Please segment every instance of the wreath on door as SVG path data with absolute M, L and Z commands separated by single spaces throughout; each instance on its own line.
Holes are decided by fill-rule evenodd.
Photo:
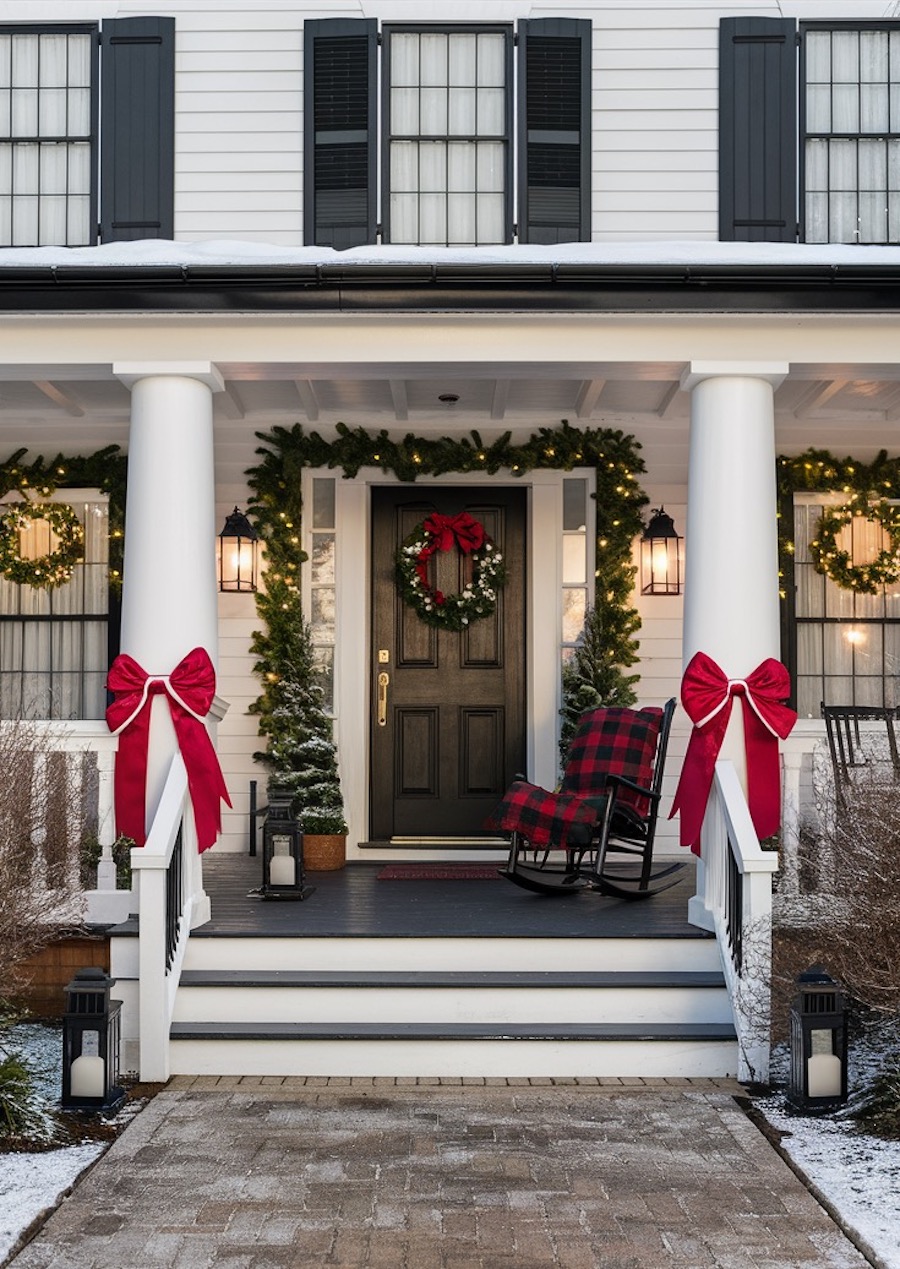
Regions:
M 464 630 L 471 622 L 491 616 L 496 608 L 498 591 L 506 581 L 506 568 L 502 554 L 488 536 L 483 525 L 465 511 L 452 516 L 434 513 L 417 525 L 400 546 L 396 559 L 398 589 L 404 602 L 413 609 L 422 621 L 434 627 L 457 631 Z M 471 561 L 472 572 L 462 591 L 448 595 L 433 586 L 428 577 L 430 557 L 455 548 Z

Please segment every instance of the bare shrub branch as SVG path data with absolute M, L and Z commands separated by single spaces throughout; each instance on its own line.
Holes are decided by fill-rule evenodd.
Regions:
M 79 780 L 71 779 L 71 768 L 64 756 L 54 751 L 54 739 L 47 729 L 25 721 L 0 721 L 0 956 L 0 998 L 10 995 L 22 985 L 23 962 L 62 929 L 81 926 L 82 903 L 79 876 L 79 850 L 85 827 Z

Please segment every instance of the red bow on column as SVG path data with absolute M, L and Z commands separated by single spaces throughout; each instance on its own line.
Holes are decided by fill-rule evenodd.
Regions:
M 691 660 L 683 676 L 681 691 L 682 703 L 694 725 L 670 816 L 681 812 L 680 841 L 699 855 L 700 832 L 714 775 L 714 767 L 727 727 L 734 697 L 740 697 L 743 708 L 749 807 L 754 827 L 760 840 L 776 832 L 780 823 L 780 780 L 778 740 L 788 737 L 796 721 L 797 713 L 781 703 L 790 693 L 790 680 L 786 666 L 771 657 L 765 660 L 745 679 L 728 679 L 715 661 L 700 651 Z
M 139 846 L 146 843 L 146 788 L 151 696 L 165 693 L 186 769 L 200 852 L 213 845 L 221 827 L 220 800 L 231 806 L 218 759 L 203 721 L 215 695 L 215 672 L 207 651 L 199 646 L 188 653 L 170 675 L 149 675 L 130 655 L 120 653 L 111 665 L 106 686 L 116 696 L 105 712 L 110 731 L 121 736 L 115 767 L 115 800 L 117 832 L 132 838 Z

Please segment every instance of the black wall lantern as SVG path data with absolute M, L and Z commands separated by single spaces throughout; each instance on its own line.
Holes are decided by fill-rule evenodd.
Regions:
M 682 589 L 683 539 L 676 531 L 672 517 L 665 512 L 664 507 L 651 511 L 651 518 L 641 538 L 641 569 L 642 595 L 679 595 Z
M 78 970 L 66 989 L 66 1010 L 63 1017 L 62 1104 L 63 1109 L 89 1110 L 109 1112 L 115 1110 L 125 1098 L 125 1091 L 118 1086 L 120 1055 L 120 1016 L 122 1001 L 110 1000 L 110 990 L 116 981 L 98 967 Z
M 227 516 L 224 526 L 219 535 L 219 591 L 224 592 L 255 592 L 257 588 L 258 554 L 259 536 L 244 513 L 235 506 L 233 512 Z
M 797 978 L 798 993 L 792 1005 L 790 1014 L 791 1060 L 788 1100 L 792 1107 L 805 1113 L 826 1112 L 844 1104 L 847 1099 L 847 1026 L 845 997 L 835 982 L 821 966 L 813 966 Z
M 288 790 L 270 787 L 267 812 L 263 834 L 263 874 L 260 896 L 267 899 L 306 899 L 315 889 L 305 885 L 303 853 L 303 835 L 298 820 L 292 813 L 292 794 Z

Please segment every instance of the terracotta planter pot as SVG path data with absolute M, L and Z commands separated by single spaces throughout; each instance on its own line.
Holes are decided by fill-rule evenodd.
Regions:
M 330 871 L 342 869 L 346 861 L 346 835 L 332 834 L 304 834 L 303 845 L 304 865 L 308 871 Z

